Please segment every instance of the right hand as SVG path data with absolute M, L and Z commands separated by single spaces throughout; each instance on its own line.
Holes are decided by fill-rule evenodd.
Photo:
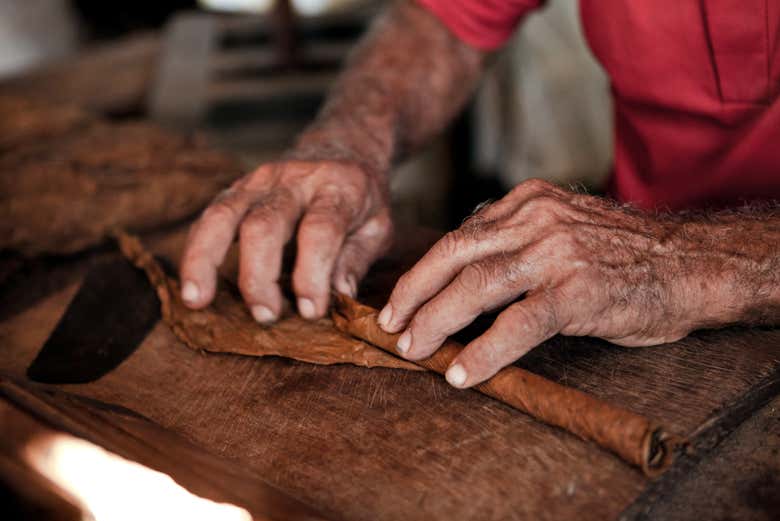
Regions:
M 263 324 L 277 320 L 282 310 L 283 298 L 279 283 L 284 246 L 297 231 L 297 251 L 292 280 L 299 312 L 304 318 L 315 319 L 324 316 L 328 308 L 331 288 L 355 296 L 357 284 L 371 265 L 391 244 L 393 227 L 390 213 L 387 179 L 378 174 L 371 173 L 354 163 L 343 161 L 310 161 L 289 160 L 262 166 L 237 181 L 227 190 L 219 195 L 192 226 L 181 264 L 182 298 L 189 307 L 197 309 L 207 306 L 215 296 L 218 269 L 237 233 L 240 242 L 239 288 L 255 319 Z

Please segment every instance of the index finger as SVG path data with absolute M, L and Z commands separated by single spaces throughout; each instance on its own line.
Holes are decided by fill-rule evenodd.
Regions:
M 217 271 L 234 239 L 238 226 L 258 194 L 251 191 L 232 188 L 224 192 L 206 209 L 198 220 L 191 227 L 180 267 L 180 277 L 182 284 L 182 300 L 190 307 L 197 309 L 208 305 L 214 297 L 216 289 Z
M 413 267 L 398 280 L 385 307 L 380 313 L 378 319 L 379 325 L 386 331 L 393 333 L 400 331 L 419 308 L 451 282 L 458 273 L 467 265 L 481 257 L 492 253 L 491 240 L 482 242 L 459 229 L 448 233 L 433 246 Z
M 532 180 L 521 184 L 494 205 L 484 207 L 467 220 L 460 228 L 447 234 L 440 240 L 417 262 L 413 268 L 399 279 L 386 305 L 379 314 L 378 323 L 386 331 L 392 333 L 398 332 L 407 325 L 411 317 L 421 306 L 449 284 L 466 265 L 481 259 L 505 251 L 508 245 L 514 244 L 514 249 L 519 249 L 522 245 L 520 234 L 510 222 L 508 226 L 494 226 L 509 212 L 507 208 L 520 208 L 532 199 L 542 196 L 551 191 L 556 193 L 560 191 L 548 183 L 536 180 Z M 542 223 L 526 223 L 525 226 L 538 226 Z

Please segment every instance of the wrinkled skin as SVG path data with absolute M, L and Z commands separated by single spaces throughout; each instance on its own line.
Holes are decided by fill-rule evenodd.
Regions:
M 692 235 L 682 222 L 622 208 L 600 198 L 568 192 L 543 181 L 531 180 L 520 185 L 499 202 L 481 209 L 458 229 L 444 236 L 397 284 L 378 321 L 388 333 L 404 331 L 397 348 L 406 358 L 414 360 L 429 357 L 444 341 L 483 313 L 509 305 L 486 333 L 469 344 L 450 369 L 449 382 L 461 388 L 479 383 L 555 334 L 599 337 L 623 346 L 650 346 L 678 340 L 699 327 L 724 323 L 733 312 L 728 309 L 728 274 L 716 271 L 725 261 L 724 256 L 711 254 L 709 237 Z
M 192 228 L 182 264 L 183 294 L 190 305 L 197 308 L 207 305 L 213 298 L 216 290 L 217 270 L 232 243 L 237 229 L 240 244 L 239 289 L 258 323 L 271 323 L 280 316 L 282 305 L 282 295 L 278 282 L 281 273 L 283 248 L 297 230 L 297 255 L 293 273 L 293 288 L 298 298 L 298 309 L 305 318 L 318 318 L 324 314 L 328 306 L 330 287 L 351 295 L 356 294 L 358 281 L 364 276 L 372 261 L 383 253 L 390 244 L 393 231 L 384 181 L 355 164 L 332 161 L 309 162 L 292 160 L 263 166 L 236 182 L 206 210 Z
M 192 228 L 181 265 L 182 299 L 192 308 L 203 308 L 214 298 L 217 269 L 235 237 L 240 243 L 239 287 L 256 320 L 269 324 L 280 316 L 282 301 L 278 282 L 283 246 L 294 239 L 298 245 L 292 284 L 300 314 L 309 320 L 324 316 L 327 310 L 331 287 L 352 296 L 371 263 L 385 251 L 391 241 L 392 225 L 388 204 L 389 174 L 394 160 L 430 139 L 458 112 L 479 80 L 487 55 L 460 42 L 434 17 L 412 1 L 395 2 L 375 23 L 354 53 L 317 118 L 298 139 L 293 148 L 277 163 L 265 165 L 246 175 L 210 205 Z
M 448 381 L 459 388 L 479 383 L 554 334 L 597 336 L 623 346 L 646 346 L 677 340 L 697 328 L 741 323 L 780 324 L 780 215 L 775 207 L 749 208 L 724 213 L 660 215 L 635 211 L 595 197 L 572 193 L 540 181 L 528 181 L 492 205 L 482 208 L 458 230 L 445 235 L 398 283 L 379 318 L 380 325 L 390 332 L 406 332 L 399 338 L 399 354 L 411 359 L 423 358 L 435 351 L 447 336 L 463 328 L 479 314 L 506 306 L 490 329 L 467 346 L 447 372 Z M 300 314 L 311 319 L 325 315 L 331 287 L 354 296 L 359 280 L 390 243 L 392 228 L 387 199 L 389 174 L 393 163 L 431 138 L 455 116 L 477 84 L 489 56 L 459 41 L 431 15 L 409 0 L 394 4 L 377 22 L 354 54 L 316 121 L 307 129 L 284 160 L 254 170 L 216 200 L 193 226 L 181 267 L 182 297 L 189 307 L 205 307 L 214 296 L 217 268 L 236 235 L 240 244 L 240 289 L 255 318 L 262 323 L 274 322 L 282 309 L 278 283 L 283 245 L 294 238 L 299 245 L 292 278 Z

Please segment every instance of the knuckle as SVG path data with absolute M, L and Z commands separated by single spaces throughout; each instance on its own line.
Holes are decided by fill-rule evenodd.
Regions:
M 295 205 L 295 199 L 293 191 L 291 188 L 281 184 L 278 184 L 267 190 L 255 192 L 255 208 L 269 208 L 275 211 L 280 211 L 291 205 Z
M 539 178 L 533 178 L 528 180 L 523 183 L 528 189 L 536 191 L 546 191 L 554 189 L 556 187 L 551 183 Z
M 495 278 L 495 269 L 492 263 L 483 261 L 466 265 L 462 270 L 458 277 L 458 282 L 461 289 L 468 294 L 482 291 L 488 287 Z
M 314 163 L 297 164 L 293 167 L 285 169 L 281 177 L 282 183 L 296 189 L 302 188 L 303 192 L 316 199 L 320 197 L 334 198 L 354 206 L 359 206 L 369 192 L 369 178 L 362 170 L 343 163 L 322 161 Z
M 321 169 L 324 175 L 323 178 L 331 180 L 339 184 L 338 181 L 348 181 L 347 185 L 351 183 L 357 186 L 366 186 L 369 175 L 365 169 L 355 163 L 340 161 L 325 161 L 320 163 Z
M 558 198 L 550 195 L 539 195 L 526 202 L 524 206 L 526 211 L 534 215 L 548 215 L 557 213 L 562 208 L 563 204 Z
M 509 258 L 503 269 L 501 272 L 500 282 L 512 288 L 522 288 L 528 282 L 530 267 L 524 256 L 516 255 Z
M 235 221 L 237 217 L 237 212 L 230 204 L 225 201 L 217 201 L 207 207 L 202 216 L 203 221 L 208 222 L 229 223 Z
M 546 237 L 548 242 L 558 248 L 568 248 L 576 242 L 576 236 L 574 231 L 571 226 L 557 226 L 552 228 Z
M 517 333 L 523 335 L 533 334 L 535 336 L 546 336 L 555 330 L 557 326 L 557 314 L 552 306 L 546 305 L 532 307 L 522 302 L 517 307 L 513 309 L 511 314 L 499 317 L 503 329 L 510 330 L 517 330 Z
M 351 221 L 354 211 L 356 205 L 349 203 L 342 192 L 335 192 L 331 193 L 321 193 L 316 196 L 308 206 L 307 213 L 307 219 L 315 223 L 324 222 L 331 224 L 335 224 L 345 226 Z
M 435 245 L 435 251 L 439 256 L 447 257 L 455 255 L 464 248 L 467 240 L 463 231 L 459 229 L 446 233 Z
M 481 203 L 475 208 L 472 214 L 472 218 L 476 216 L 484 222 L 494 222 L 500 218 L 505 209 L 505 200 L 503 199 L 496 201 L 488 200 Z
M 242 184 L 239 186 L 249 189 L 255 189 L 266 186 L 276 175 L 280 171 L 284 169 L 282 165 L 272 163 L 270 164 L 263 164 L 246 176 L 238 181 Z
M 364 172 L 360 169 L 351 170 L 349 177 L 348 175 L 349 182 L 344 184 L 343 188 L 346 194 L 356 199 L 361 197 L 368 192 L 368 178 Z
M 537 178 L 532 178 L 521 183 L 511 190 L 510 194 L 514 196 L 523 196 L 535 193 L 542 193 L 554 190 L 555 186 L 548 182 Z
M 285 163 L 279 163 L 272 162 L 268 163 L 264 163 L 260 165 L 253 171 L 248 175 L 251 177 L 262 177 L 270 175 L 277 169 L 283 166 Z
M 357 214 L 366 206 L 365 201 L 365 192 L 353 185 L 347 185 L 340 189 L 338 194 L 333 199 L 332 206 L 337 209 L 342 213 Z
M 251 237 L 265 229 L 271 221 L 272 217 L 269 212 L 259 210 L 255 210 L 245 217 L 241 223 L 239 229 L 239 233 L 241 237 Z
M 586 250 L 583 249 L 581 244 L 582 238 L 578 236 L 575 230 L 570 227 L 558 227 L 551 232 L 546 238 L 541 249 L 545 251 L 542 253 L 551 259 L 555 259 L 559 262 L 578 263 L 583 260 L 589 263 L 592 255 Z
M 485 212 L 480 211 L 468 217 L 459 229 L 459 233 L 463 236 L 464 241 L 482 238 L 487 233 L 496 227 L 497 223 L 495 219 L 491 219 L 489 215 Z
M 569 197 L 573 205 L 581 209 L 609 210 L 614 203 L 610 202 L 603 198 L 583 193 L 574 193 Z
M 313 204 L 328 207 L 338 207 L 345 204 L 350 198 L 350 196 L 358 196 L 352 183 L 343 181 L 339 184 L 336 180 L 320 179 L 321 181 L 313 195 Z
M 318 213 L 307 216 L 306 222 L 302 225 L 299 233 L 307 240 L 319 241 L 328 240 L 333 240 L 333 238 L 343 235 L 344 231 L 344 227 L 340 220 L 331 215 Z
M 521 263 L 528 269 L 528 260 L 534 260 L 540 268 L 548 267 L 559 271 L 566 267 L 562 263 L 580 259 L 582 256 L 578 246 L 578 238 L 574 231 L 566 229 L 566 227 L 551 227 L 549 231 L 545 231 L 544 235 L 527 246 L 523 252 L 523 256 L 526 260 Z
M 520 305 L 514 309 L 508 314 L 504 314 L 500 315 L 496 322 L 500 330 L 504 331 L 508 331 L 522 335 L 528 335 L 539 330 L 540 324 L 536 315 L 532 313 L 524 306 Z

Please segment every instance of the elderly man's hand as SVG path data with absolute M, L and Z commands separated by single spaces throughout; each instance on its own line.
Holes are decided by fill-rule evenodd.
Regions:
M 278 284 L 281 268 L 283 247 L 297 231 L 297 253 L 292 280 L 300 314 L 309 319 L 323 317 L 328 307 L 331 285 L 342 292 L 354 295 L 358 283 L 374 260 L 390 245 L 392 225 L 388 203 L 387 182 L 384 177 L 368 172 L 357 164 L 343 161 L 309 161 L 289 160 L 261 167 L 239 180 L 211 204 L 192 227 L 181 265 L 182 297 L 190 307 L 199 308 L 206 306 L 215 295 L 218 268 L 237 233 L 240 243 L 239 287 L 256 320 L 267 324 L 278 318 L 282 305 L 282 295 Z
M 681 223 L 622 208 L 600 198 L 572 193 L 535 179 L 519 186 L 501 200 L 476 212 L 461 228 L 444 236 L 396 285 L 388 303 L 379 315 L 379 323 L 387 332 L 404 332 L 398 342 L 398 351 L 409 360 L 428 358 L 446 338 L 472 322 L 480 314 L 509 304 L 486 333 L 469 344 L 450 367 L 446 377 L 455 387 L 467 387 L 482 382 L 554 334 L 597 336 L 624 346 L 645 346 L 674 341 L 713 319 L 722 311 L 716 307 L 726 301 L 716 294 L 719 286 L 700 261 L 708 253 L 690 229 L 682 233 Z

